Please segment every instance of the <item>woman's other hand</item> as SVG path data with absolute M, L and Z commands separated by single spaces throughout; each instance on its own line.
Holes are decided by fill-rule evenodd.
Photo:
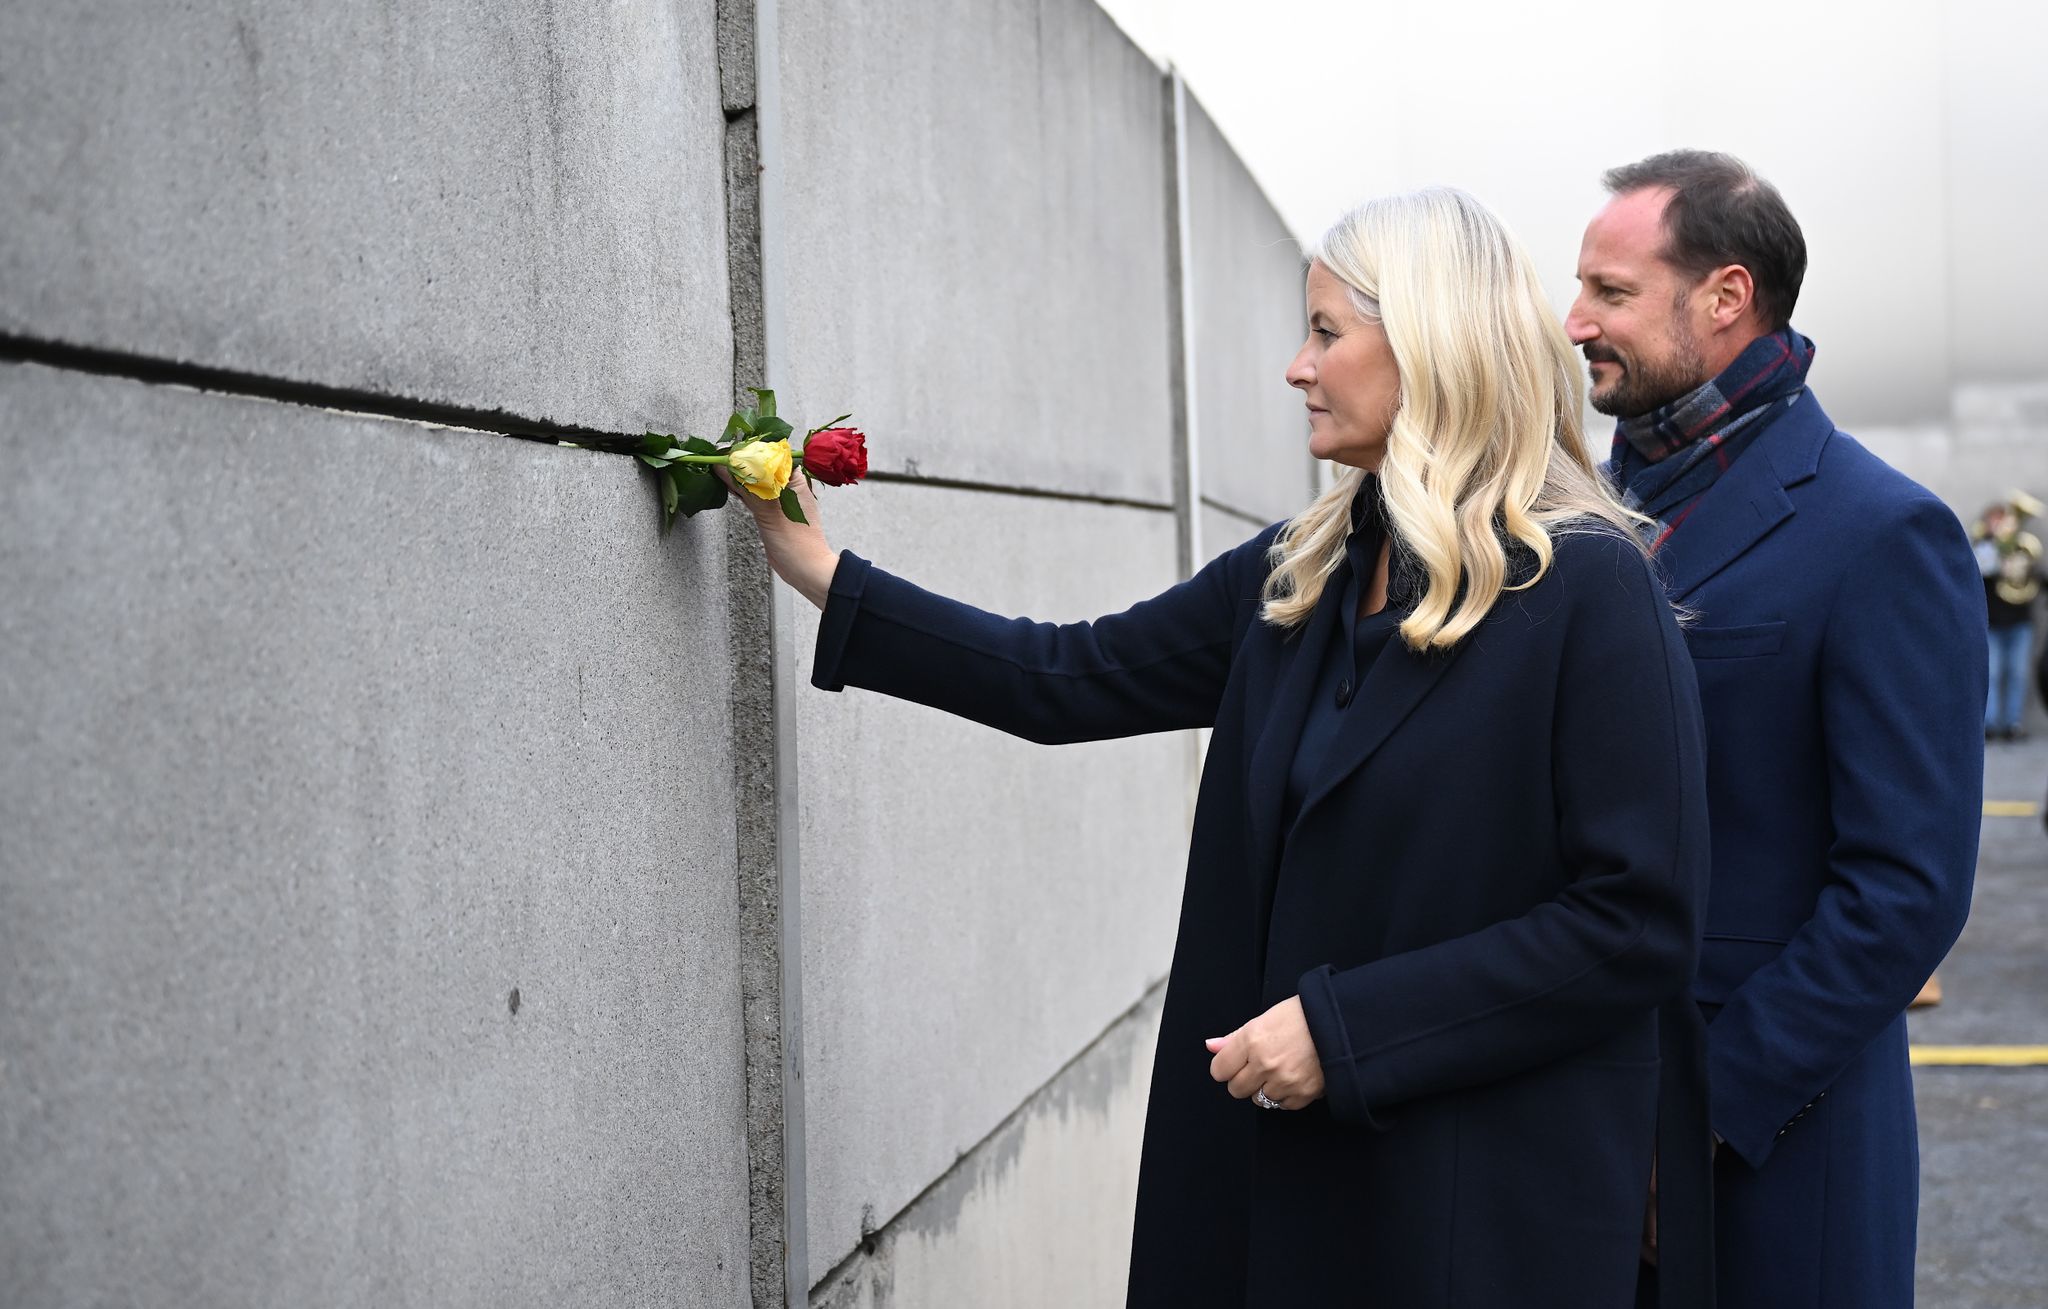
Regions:
M 1261 1091 L 1285 1109 L 1301 1109 L 1324 1095 L 1324 1078 L 1299 997 L 1290 997 L 1225 1037 L 1209 1038 L 1205 1044 L 1212 1053 L 1211 1077 L 1227 1084 L 1231 1096 L 1244 1100 Z
M 751 512 L 773 572 L 822 610 L 838 563 L 838 555 L 826 541 L 819 524 L 818 506 L 807 480 L 799 471 L 789 480 L 808 523 L 801 524 L 788 520 L 777 500 L 762 500 L 740 487 L 723 466 L 714 470 L 726 482 L 732 498 Z

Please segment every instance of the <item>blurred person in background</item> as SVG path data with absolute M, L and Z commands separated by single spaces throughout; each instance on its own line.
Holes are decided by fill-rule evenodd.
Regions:
M 1702 1019 L 1688 995 L 1706 874 L 1703 750 L 1691 659 L 1629 515 L 1612 499 L 1582 444 L 1579 369 L 1527 255 L 1492 215 L 1462 192 L 1435 190 L 1368 203 L 1326 234 L 1306 273 L 1307 339 L 1285 374 L 1306 402 L 1310 453 L 1345 466 L 1329 491 L 1163 594 L 1092 623 L 1009 620 L 937 595 L 827 545 L 804 487 L 805 525 L 746 495 L 775 572 L 822 609 L 813 683 L 897 695 L 1048 744 L 1211 726 L 1145 1123 L 1127 1303 L 1176 1309 L 1343 1305 L 1624 1309 L 1636 1300 L 1653 1150 L 1699 1158 L 1695 1184 L 1666 1195 L 1667 1259 L 1690 1265 L 1666 1304 L 1712 1305 Z
M 1984 582 L 1989 644 L 1989 687 L 1984 715 L 1984 734 L 1986 741 L 2013 741 L 2025 738 L 2024 717 L 2027 684 L 2030 678 L 2035 603 L 2041 592 L 2042 545 L 2036 535 L 2024 529 L 2025 520 L 2040 513 L 2041 504 L 2023 492 L 2015 492 L 2008 501 L 1990 505 L 1972 531 L 1977 563 Z
M 1590 363 L 1593 407 L 1618 419 L 1610 472 L 1626 502 L 1655 521 L 1650 541 L 1674 599 L 1694 615 L 1687 632 L 1707 724 L 1712 886 L 1695 996 L 1706 1018 L 1720 1303 L 1738 1309 L 1907 1309 L 1913 1302 L 1919 1164 L 1904 1010 L 1962 930 L 1970 899 L 1980 827 L 1983 749 L 1975 728 L 1986 696 L 1983 608 L 1967 533 L 1949 508 L 1837 429 L 1805 383 L 1815 346 L 1789 324 L 1807 263 L 1803 234 L 1779 193 L 1732 156 L 1692 150 L 1657 155 L 1604 176 L 1611 198 L 1585 231 L 1567 332 Z

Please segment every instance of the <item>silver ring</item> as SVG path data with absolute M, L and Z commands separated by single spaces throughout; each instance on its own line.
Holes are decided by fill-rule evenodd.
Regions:
M 1279 1109 L 1283 1106 L 1277 1101 L 1267 1096 L 1262 1088 L 1254 1093 L 1253 1102 L 1262 1109 Z

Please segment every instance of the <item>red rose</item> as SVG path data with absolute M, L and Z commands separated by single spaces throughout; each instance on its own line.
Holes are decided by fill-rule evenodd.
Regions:
M 829 428 L 813 434 L 801 452 L 803 467 L 810 476 L 825 484 L 836 486 L 858 483 L 868 471 L 868 461 L 864 434 L 852 428 Z

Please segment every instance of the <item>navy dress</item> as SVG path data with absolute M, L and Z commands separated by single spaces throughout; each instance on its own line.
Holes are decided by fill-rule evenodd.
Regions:
M 1707 867 L 1702 734 L 1692 664 L 1659 583 L 1633 541 L 1595 526 L 1558 535 L 1551 567 L 1529 587 L 1506 595 L 1454 651 L 1416 654 L 1392 630 L 1407 605 L 1397 567 L 1387 612 L 1360 622 L 1356 609 L 1380 531 L 1369 486 L 1352 549 L 1302 628 L 1282 631 L 1259 617 L 1276 524 L 1157 597 L 1091 622 L 1055 624 L 998 616 L 931 593 L 844 553 L 820 623 L 813 682 L 830 691 L 855 686 L 937 707 L 1046 744 L 1211 726 L 1150 1090 L 1134 1220 L 1128 1304 L 1189 1309 L 1306 1304 L 1418 1309 L 1625 1309 L 1632 1304 L 1653 1150 L 1664 1182 L 1665 1306 L 1712 1304 L 1705 1105 L 1673 1093 L 1698 1079 L 1695 1044 L 1668 1020 L 1700 1020 L 1684 993 L 1696 964 Z M 1326 1078 L 1325 1098 L 1297 1111 L 1262 1110 L 1211 1080 L 1204 1042 L 1299 994 Z

